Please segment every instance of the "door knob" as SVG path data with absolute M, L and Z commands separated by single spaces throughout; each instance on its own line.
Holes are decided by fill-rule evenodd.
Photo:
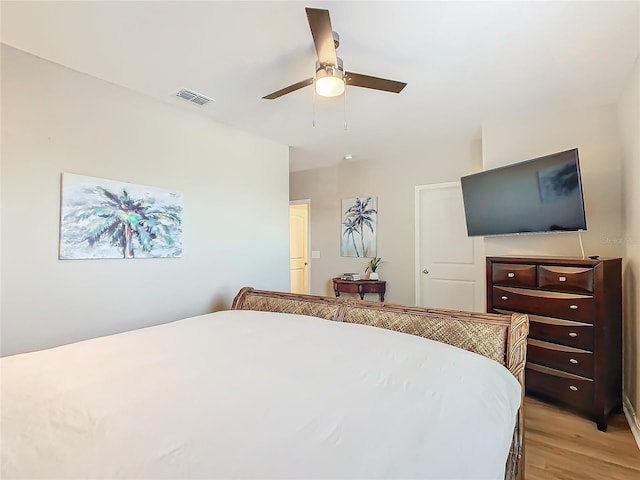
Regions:
M 307 266 L 308 264 L 308 262 L 304 262 L 304 266 Z
M 422 272 L 422 273 L 426 274 L 430 274 L 429 273 L 428 269 L 424 269 Z

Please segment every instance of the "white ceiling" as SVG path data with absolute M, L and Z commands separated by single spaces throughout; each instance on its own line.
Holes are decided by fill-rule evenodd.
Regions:
M 345 1 L 323 2 L 213 2 L 161 1 L 123 2 L 2 2 L 2 42 L 52 61 L 236 127 L 291 146 L 292 171 L 334 164 L 350 153 L 356 159 L 394 159 L 424 151 L 429 142 L 453 131 L 480 131 L 483 121 L 550 108 L 570 108 L 615 102 L 631 73 L 640 45 L 639 1 L 563 2 L 411 2 Z M 333 27 L 342 36 L 338 54 L 344 61 L 346 70 L 407 82 L 408 86 L 399 95 L 352 87 L 347 92 L 345 131 L 345 105 L 342 99 L 315 99 L 315 127 L 312 89 L 308 87 L 276 100 L 261 100 L 262 96 L 314 75 L 315 53 L 304 7 L 329 8 Z M 200 107 L 175 97 L 176 92 L 184 87 L 214 98 L 216 102 Z

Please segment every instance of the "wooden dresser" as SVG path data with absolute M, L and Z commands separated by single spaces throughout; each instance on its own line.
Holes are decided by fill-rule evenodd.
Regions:
M 526 392 L 570 408 L 587 416 L 595 421 L 599 430 L 606 431 L 609 414 L 622 409 L 622 355 L 621 346 L 622 326 L 621 259 L 587 259 L 540 257 L 486 257 L 487 293 L 487 312 L 520 312 L 529 314 L 530 324 L 525 380 Z

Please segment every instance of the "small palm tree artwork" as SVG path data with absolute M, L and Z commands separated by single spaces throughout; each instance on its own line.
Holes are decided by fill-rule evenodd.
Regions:
M 343 234 L 343 240 L 345 235 L 350 238 L 352 243 L 354 252 L 355 252 L 355 256 L 360 257 L 360 255 L 355 239 L 355 234 L 361 233 L 357 223 L 351 218 L 346 218 L 343 224 L 345 228 Z
M 182 195 L 161 189 L 65 173 L 63 176 L 60 245 L 60 259 L 174 257 L 181 256 L 182 246 L 181 216 L 182 212 Z
M 377 245 L 377 230 L 376 226 L 377 222 L 377 197 L 368 196 L 363 199 L 359 197 L 342 200 L 343 219 L 342 224 L 344 228 L 342 233 L 341 250 L 341 256 L 364 257 L 371 257 L 376 255 Z

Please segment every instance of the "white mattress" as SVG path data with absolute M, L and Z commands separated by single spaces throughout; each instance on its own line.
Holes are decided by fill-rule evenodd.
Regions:
M 366 326 L 340 323 L 305 316 L 245 311 L 226 311 L 46 350 L 1 359 L 2 385 L 2 478 L 128 478 L 165 479 L 240 478 L 296 479 L 309 478 L 359 478 L 502 479 L 520 400 L 520 385 L 504 367 L 482 356 L 422 338 Z

